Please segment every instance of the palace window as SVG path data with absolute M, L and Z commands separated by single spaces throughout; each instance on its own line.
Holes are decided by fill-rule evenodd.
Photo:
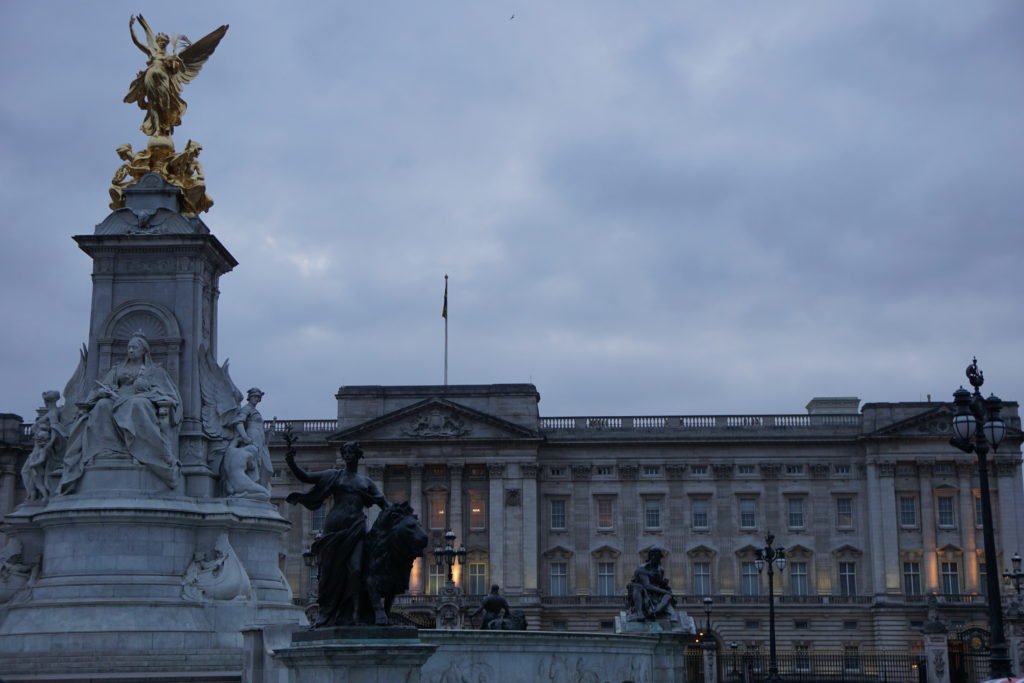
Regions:
M 836 509 L 836 523 L 838 528 L 843 529 L 853 528 L 853 498 L 849 497 L 839 497 L 835 499 Z
M 696 595 L 711 595 L 711 577 L 710 562 L 692 562 L 693 580 L 693 593 Z
M 429 521 L 431 530 L 443 530 L 447 528 L 446 523 L 446 499 L 438 496 L 429 498 Z
M 856 570 L 856 562 L 838 562 L 840 596 L 853 596 L 857 594 Z
M 615 466 L 597 466 L 595 469 L 595 474 L 598 476 L 605 476 L 609 477 L 614 475 Z
M 615 578 L 615 566 L 613 562 L 599 562 L 597 568 L 597 582 L 598 594 L 604 596 L 610 596 L 618 593 Z
M 808 572 L 808 567 L 807 562 L 799 561 L 801 562 L 791 562 L 788 566 L 790 577 L 790 590 L 792 595 L 799 595 L 801 596 L 809 594 Z
M 941 563 L 941 571 L 940 575 L 943 594 L 952 595 L 960 594 L 959 566 L 957 562 L 949 562 L 945 561 Z
M 596 500 L 597 514 L 597 528 L 601 530 L 610 530 L 614 528 L 614 498 L 602 497 Z
M 471 493 L 469 497 L 470 519 L 470 529 L 474 531 L 486 530 L 487 515 L 486 498 L 483 493 Z
M 691 473 L 695 475 L 706 475 L 708 471 L 708 465 L 691 465 Z
M 974 524 L 976 528 L 983 528 L 983 510 L 982 499 L 980 495 L 974 497 L 975 507 L 975 519 Z
M 644 527 L 649 530 L 661 528 L 661 499 L 648 498 L 643 500 L 644 510 Z
M 805 498 L 801 497 L 787 497 L 788 517 L 788 527 L 791 529 L 802 529 L 805 525 Z
M 756 469 L 754 465 L 746 464 L 742 464 L 737 466 L 737 473 L 740 475 L 752 475 L 756 474 Z
M 755 563 L 751 561 L 745 561 L 741 563 L 741 582 L 740 587 L 742 595 L 759 595 L 759 574 Z
M 916 527 L 918 523 L 917 520 L 917 500 L 915 496 L 900 496 L 899 501 L 899 507 L 900 525 L 904 527 Z
M 850 465 L 846 464 L 838 464 L 834 466 L 834 470 L 837 475 L 850 475 L 851 471 Z
M 447 567 L 440 567 L 433 563 L 428 563 L 428 577 L 427 594 L 436 595 L 440 593 L 440 589 L 444 586 L 447 578 Z
M 709 501 L 705 498 L 696 498 L 691 500 L 692 525 L 694 529 L 709 529 Z
M 909 595 L 922 595 L 921 568 L 920 563 L 915 561 L 905 561 L 903 566 L 904 592 Z
M 310 530 L 314 535 L 321 532 L 323 530 L 326 516 L 327 506 L 323 504 L 321 507 L 315 510 L 311 511 L 310 520 Z
M 567 563 L 563 562 L 552 562 L 550 565 L 550 594 L 553 596 L 564 596 L 568 594 L 568 578 Z
M 956 524 L 954 498 L 951 496 L 940 496 L 937 498 L 938 520 L 938 526 L 942 528 L 955 528 Z
M 786 467 L 786 473 L 790 475 L 800 475 L 804 473 L 804 466 L 801 464 L 787 464 Z
M 470 562 L 468 566 L 468 593 L 471 595 L 484 595 L 488 593 L 487 580 L 487 567 L 486 563 L 480 562 Z
M 561 530 L 566 529 L 566 501 L 561 499 L 550 500 L 550 525 L 552 529 Z
M 757 522 L 757 517 L 756 500 L 751 498 L 743 498 L 739 500 L 739 525 L 741 529 L 751 529 L 756 528 Z

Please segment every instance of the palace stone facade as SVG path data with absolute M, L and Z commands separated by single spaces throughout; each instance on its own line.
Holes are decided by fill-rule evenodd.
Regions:
M 788 565 L 776 578 L 778 640 L 785 650 L 920 649 L 928 595 L 937 594 L 939 617 L 954 629 L 986 624 L 978 484 L 975 460 L 948 445 L 953 408 L 949 403 L 865 403 L 853 398 L 815 398 L 801 414 L 724 416 L 540 417 L 538 390 L 530 383 L 456 386 L 353 386 L 339 389 L 337 420 L 286 420 L 269 425 L 274 466 L 273 501 L 292 524 L 280 562 L 298 603 L 311 599 L 315 581 L 302 556 L 322 524 L 323 514 L 283 504 L 286 494 L 304 489 L 284 465 L 281 433 L 288 424 L 299 436 L 297 461 L 308 470 L 332 467 L 339 444 L 358 440 L 366 451 L 365 470 L 391 500 L 410 499 L 436 544 L 449 527 L 469 552 L 454 574 L 470 608 L 491 583 L 499 583 L 515 609 L 524 610 L 533 629 L 608 631 L 623 603 L 624 588 L 648 546 L 667 549 L 667 573 L 683 607 L 703 625 L 703 596 L 713 597 L 712 630 L 718 642 L 748 649 L 768 647 L 767 577 L 758 575 L 753 562 L 769 531 L 787 550 Z M 1000 452 L 992 457 L 993 508 L 1001 572 L 1014 552 L 1024 551 L 1019 406 L 1008 402 L 1003 414 L 1010 429 Z M 414 566 L 410 593 L 396 607 L 415 620 L 430 622 L 444 578 L 428 557 Z M 13 489 L 12 474 L 25 447 L 13 445 L 20 427 L 8 416 L 0 496 L 8 511 L 22 493 Z

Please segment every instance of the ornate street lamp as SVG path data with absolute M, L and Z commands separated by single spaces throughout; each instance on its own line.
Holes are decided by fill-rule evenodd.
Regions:
M 772 547 L 775 540 L 774 534 L 768 533 L 765 538 L 766 547 L 757 549 L 755 563 L 759 573 L 767 566 L 767 570 L 769 590 L 769 675 L 767 680 L 771 683 L 776 683 L 780 680 L 777 662 L 776 649 L 776 639 L 774 601 L 774 572 L 772 564 L 774 562 L 780 573 L 786 566 L 785 550 L 783 546 Z
M 433 552 L 436 566 L 440 568 L 447 566 L 447 580 L 449 584 L 454 583 L 453 578 L 453 568 L 455 564 L 463 565 L 467 551 L 465 547 L 461 546 L 456 550 L 454 546 L 456 535 L 450 528 L 444 535 L 446 543 L 444 547 L 436 546 Z
M 709 596 L 703 598 L 703 604 L 706 617 L 706 626 L 704 632 L 705 642 L 708 642 L 711 637 L 710 615 L 711 615 L 713 603 L 713 599 Z
M 973 394 L 961 386 L 953 395 L 957 412 L 952 423 L 954 435 L 950 440 L 951 445 L 967 453 L 973 452 L 977 455 L 982 511 L 982 519 L 986 573 L 987 598 L 990 626 L 990 678 L 1006 678 L 1013 676 L 1004 632 L 1001 599 L 997 570 L 997 558 L 990 496 L 987 457 L 990 447 L 995 453 L 1005 433 L 1005 426 L 1000 416 L 1003 401 L 994 395 L 984 399 L 979 391 L 985 379 L 974 358 L 966 370 L 966 375 L 974 390 Z
M 1022 558 L 1019 554 L 1015 552 L 1011 559 L 1013 567 L 1013 572 L 1007 570 L 1003 572 L 1003 577 L 1009 586 L 1011 583 L 1014 587 L 1018 596 L 1022 593 L 1022 584 L 1024 584 L 1024 572 L 1021 571 Z

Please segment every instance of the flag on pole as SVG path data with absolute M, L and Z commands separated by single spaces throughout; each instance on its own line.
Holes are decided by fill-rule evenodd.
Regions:
M 447 319 L 448 299 L 448 276 L 447 274 L 444 276 L 445 280 L 445 284 L 442 314 L 441 314 L 443 318 Z

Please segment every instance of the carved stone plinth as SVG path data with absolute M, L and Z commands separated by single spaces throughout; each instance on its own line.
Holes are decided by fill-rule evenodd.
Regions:
M 396 681 L 415 683 L 420 681 L 420 670 L 439 646 L 421 642 L 416 628 L 405 626 L 376 627 L 370 626 L 352 626 L 293 632 L 291 647 L 276 649 L 273 656 L 287 668 L 289 683 L 389 683 Z

